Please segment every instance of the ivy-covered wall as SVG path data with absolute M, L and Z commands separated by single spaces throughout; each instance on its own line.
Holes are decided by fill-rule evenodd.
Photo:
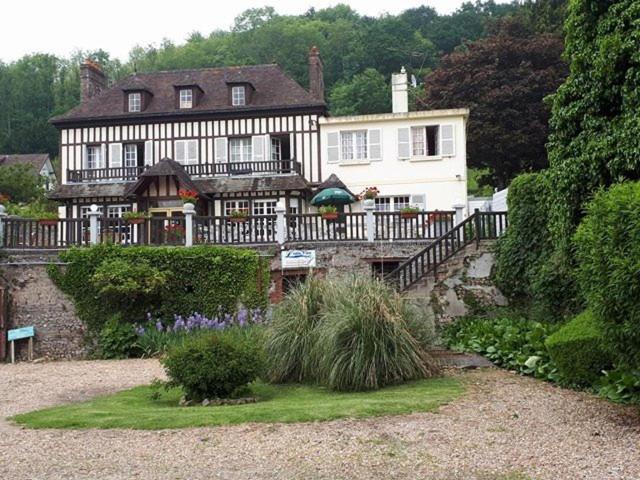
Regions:
M 60 253 L 60 259 L 66 266 L 51 265 L 48 273 L 59 288 L 73 299 L 78 315 L 93 333 L 98 333 L 106 321 L 116 316 L 127 323 L 143 322 L 148 311 L 155 316 L 169 318 L 176 314 L 188 314 L 197 312 L 212 316 L 222 312 L 233 312 L 239 303 L 251 308 L 266 307 L 269 282 L 269 262 L 253 250 L 227 247 L 199 246 L 190 248 L 170 247 L 124 247 L 113 245 L 101 245 L 89 248 L 76 248 Z

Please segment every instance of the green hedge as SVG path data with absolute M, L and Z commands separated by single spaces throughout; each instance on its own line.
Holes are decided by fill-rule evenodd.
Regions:
M 212 317 L 221 312 L 234 312 L 239 302 L 249 308 L 265 307 L 267 302 L 269 263 L 252 250 L 227 247 L 197 246 L 189 248 L 179 247 L 125 247 L 113 245 L 100 245 L 89 248 L 76 248 L 60 253 L 61 261 L 69 264 L 61 267 L 52 265 L 49 270 L 50 276 L 59 287 L 73 299 L 79 316 L 87 325 L 92 334 L 97 334 L 108 319 L 116 315 L 126 322 L 143 322 L 147 312 L 161 318 L 170 318 L 175 314 L 187 315 L 196 312 Z M 105 290 L 105 278 L 118 274 L 118 281 Z M 152 275 L 141 273 L 140 264 L 150 271 Z M 121 295 L 113 295 L 118 289 L 128 292 Z
M 543 174 L 528 173 L 520 175 L 510 183 L 508 195 L 509 227 L 496 243 L 496 264 L 494 273 L 497 286 L 510 298 L 524 298 L 532 296 L 531 285 L 539 268 L 540 260 L 544 252 L 549 251 L 549 243 L 547 229 L 548 205 L 545 201 L 547 190 L 547 183 Z
M 640 274 L 640 189 L 640 182 L 629 182 L 600 191 L 587 206 L 587 214 L 574 237 L 574 242 L 578 266 L 576 274 L 582 293 L 589 307 L 598 318 L 602 319 L 603 331 L 611 351 L 617 355 L 616 362 L 619 366 L 640 367 Z
M 603 347 L 603 340 L 600 323 L 591 311 L 587 310 L 574 318 L 553 334 L 547 338 L 545 344 L 552 360 L 556 366 L 563 381 L 572 385 L 587 386 L 593 384 L 602 374 L 601 372 L 611 366 L 611 360 L 609 355 Z

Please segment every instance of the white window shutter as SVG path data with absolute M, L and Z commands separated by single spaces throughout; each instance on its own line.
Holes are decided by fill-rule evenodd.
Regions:
M 228 149 L 227 144 L 227 138 L 225 137 L 215 138 L 215 159 L 216 163 L 223 163 L 227 162 L 227 153 Z
M 252 136 L 252 160 L 257 162 L 265 160 L 265 150 L 264 135 Z
M 406 160 L 410 158 L 410 128 L 398 128 L 398 158 L 401 160 Z
M 198 141 L 196 140 L 189 140 L 187 143 L 187 163 L 197 163 L 198 159 Z
M 421 210 L 425 210 L 426 208 L 425 194 L 416 194 L 414 195 L 410 195 L 410 205 L 416 207 L 420 208 Z
M 184 162 L 185 158 L 186 158 L 185 143 L 184 141 L 178 141 L 175 141 L 175 160 L 178 162 Z
M 100 145 L 100 153 L 101 151 L 99 166 L 98 164 L 98 168 L 105 168 L 106 164 L 106 143 L 105 145 L 104 143 Z
M 82 157 L 83 169 L 88 169 L 88 148 L 86 144 L 85 143 L 82 147 Z
M 153 165 L 154 161 L 153 160 L 153 141 L 149 140 L 150 141 L 145 141 L 144 148 L 144 162 L 145 166 L 148 166 Z
M 368 147 L 369 159 L 372 161 L 378 161 L 382 160 L 382 131 L 379 129 L 372 129 L 368 131 L 368 140 L 369 144 Z
M 340 158 L 339 151 L 339 132 L 331 132 L 327 134 L 327 161 L 331 163 L 339 162 Z
M 109 145 L 109 164 L 111 168 L 118 168 L 122 167 L 122 143 L 113 143 Z
M 441 152 L 441 156 L 451 156 L 455 155 L 455 146 L 454 129 L 454 125 L 450 124 L 445 125 L 441 125 L 440 130 Z

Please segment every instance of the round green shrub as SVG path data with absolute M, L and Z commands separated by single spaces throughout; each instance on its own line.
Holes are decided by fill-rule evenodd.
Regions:
M 587 213 L 573 238 L 578 262 L 577 279 L 588 306 L 597 317 L 601 319 L 604 336 L 612 352 L 616 354 L 616 363 L 636 368 L 640 366 L 640 258 L 640 182 L 630 182 L 614 186 L 607 190 L 601 190 L 587 206 Z
M 562 380 L 569 384 L 583 386 L 592 385 L 601 374 L 603 370 L 611 366 L 611 360 L 609 355 L 603 348 L 603 341 L 600 323 L 591 311 L 586 310 L 574 318 L 545 340 L 545 345 L 551 358 L 558 370 Z
M 170 385 L 181 387 L 189 400 L 200 401 L 206 398 L 226 398 L 236 394 L 257 378 L 262 371 L 263 355 L 255 336 L 240 330 L 250 330 L 233 328 L 218 332 L 209 332 L 188 338 L 180 345 L 173 347 L 161 361 L 167 373 Z
M 319 323 L 325 298 L 325 283 L 317 278 L 311 278 L 287 294 L 283 300 L 274 310 L 266 342 L 266 353 L 269 365 L 269 380 L 276 383 L 313 381 L 316 377 L 317 372 L 314 364 L 313 350 L 317 341 Z
M 434 362 L 410 331 L 409 317 L 415 313 L 403 297 L 382 282 L 368 278 L 355 277 L 334 282 L 328 288 L 315 351 L 315 356 L 323 383 L 332 389 L 340 391 L 355 391 L 381 388 L 386 385 L 428 377 L 438 372 Z

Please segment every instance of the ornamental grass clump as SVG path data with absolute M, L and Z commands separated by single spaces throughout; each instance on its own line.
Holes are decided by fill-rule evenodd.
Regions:
M 314 381 L 316 374 L 313 355 L 313 349 L 317 340 L 318 328 L 325 299 L 325 285 L 323 281 L 311 278 L 286 295 L 283 300 L 274 311 L 266 342 L 266 353 L 269 365 L 269 379 L 274 383 Z
M 354 391 L 376 389 L 389 385 L 434 376 L 438 370 L 431 357 L 411 332 L 411 317 L 416 314 L 403 297 L 379 280 L 356 277 L 333 282 L 326 295 L 330 301 L 326 302 L 315 350 L 315 356 L 323 382 L 332 389 L 340 391 Z
M 269 363 L 269 379 L 274 382 L 313 382 L 340 391 L 355 391 L 381 388 L 386 385 L 427 377 L 435 374 L 437 369 L 425 348 L 431 325 L 426 319 L 419 318 L 419 313 L 402 297 L 382 282 L 367 278 L 350 278 L 341 280 L 327 280 L 311 279 L 288 294 L 280 305 L 276 307 L 267 333 L 266 352 Z

